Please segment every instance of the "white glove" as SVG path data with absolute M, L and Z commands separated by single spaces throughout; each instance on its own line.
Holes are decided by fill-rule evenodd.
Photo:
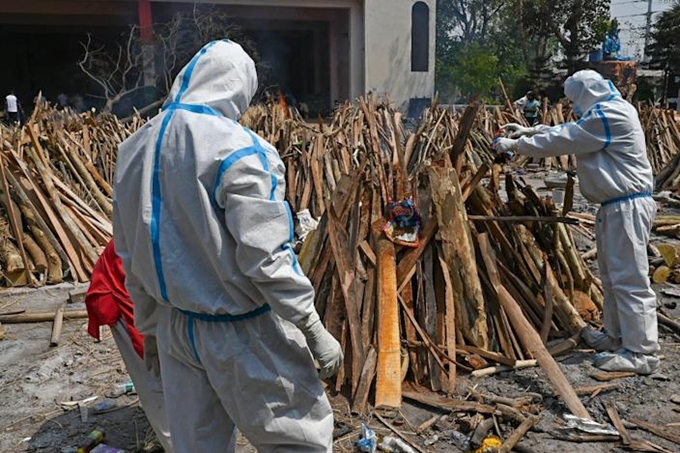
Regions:
M 316 311 L 313 312 L 296 325 L 303 333 L 307 341 L 308 346 L 314 357 L 318 362 L 321 368 L 320 373 L 320 378 L 325 379 L 335 374 L 341 367 L 343 360 L 343 354 L 339 343 L 324 327 Z
M 537 132 L 536 128 L 532 127 L 525 127 L 520 125 L 516 123 L 508 123 L 501 127 L 502 130 L 510 133 L 508 138 L 517 139 L 523 136 L 531 136 L 536 134 Z
M 157 347 L 156 337 L 149 335 L 144 335 L 143 346 L 144 362 L 146 370 L 150 373 L 155 377 L 160 377 L 160 365 Z
M 492 146 L 493 150 L 499 154 L 508 153 L 516 153 L 518 145 L 518 140 L 501 137 L 497 137 L 499 138 L 494 139 L 491 146 Z

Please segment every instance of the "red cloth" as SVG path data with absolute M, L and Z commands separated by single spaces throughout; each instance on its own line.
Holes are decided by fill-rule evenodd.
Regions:
M 143 358 L 143 337 L 134 326 L 134 306 L 124 285 L 125 275 L 120 258 L 116 254 L 113 240 L 111 240 L 96 263 L 93 272 L 90 285 L 86 294 L 85 302 L 88 314 L 88 333 L 100 341 L 100 327 L 104 325 L 113 326 L 122 317 L 131 338 L 132 343 L 137 353 Z

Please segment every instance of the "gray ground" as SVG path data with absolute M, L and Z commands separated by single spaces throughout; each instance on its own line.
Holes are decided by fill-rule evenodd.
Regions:
M 5 337 L 0 346 L 0 451 L 72 452 L 94 428 L 102 429 L 106 434 L 107 444 L 130 451 L 150 450 L 152 438 L 148 423 L 134 395 L 107 398 L 115 384 L 129 380 L 110 333 L 98 344 L 86 334 L 86 320 L 66 320 L 59 347 L 49 348 L 51 323 L 19 324 L 4 324 Z M 670 402 L 671 395 L 680 394 L 680 387 L 677 376 L 680 369 L 680 337 L 661 328 L 663 358 L 661 376 L 618 379 L 619 387 L 605 391 L 594 397 L 585 396 L 581 398 L 591 414 L 601 421 L 608 421 L 602 402 L 614 401 L 622 419 L 639 418 L 661 427 L 680 422 L 680 406 Z M 555 396 L 542 371 L 537 367 L 476 380 L 461 376 L 458 382 L 460 394 L 464 395 L 474 386 L 478 391 L 509 397 L 520 396 L 528 392 L 540 394 L 543 400 L 540 423 L 519 444 L 533 452 L 566 452 L 595 453 L 617 451 L 616 443 L 576 443 L 557 440 L 549 433 L 560 424 L 565 407 Z M 423 451 L 452 452 L 463 451 L 459 433 L 474 420 L 469 414 L 450 414 L 405 403 L 400 412 L 383 414 L 386 419 L 419 445 Z M 74 285 L 61 286 L 31 291 L 6 291 L 0 294 L 0 313 L 21 309 L 33 310 L 54 309 L 66 300 Z M 378 420 L 349 415 L 347 402 L 342 396 L 334 395 L 332 400 L 336 415 L 336 434 L 335 451 L 355 451 L 354 442 L 360 437 L 362 421 L 368 423 L 380 437 L 391 434 Z M 589 376 L 594 372 L 591 353 L 578 351 L 558 360 L 573 387 L 591 386 L 599 383 Z M 660 305 L 666 314 L 680 320 L 680 300 L 664 296 L 656 286 Z M 680 446 L 637 429 L 630 429 L 632 436 L 651 441 L 671 451 L 680 451 Z M 416 436 L 414 428 L 438 413 L 442 417 L 429 429 Z M 88 416 L 85 422 L 77 405 L 63 405 L 97 396 L 97 400 L 88 403 Z M 93 414 L 94 404 L 109 401 L 115 410 L 101 414 Z M 253 449 L 240 438 L 238 451 L 251 453 Z M 501 434 L 504 439 L 514 426 L 501 423 Z M 667 430 L 680 436 L 679 427 L 671 426 Z M 576 209 L 589 210 L 588 205 L 580 204 Z M 580 247 L 588 247 L 588 241 L 584 239 Z M 68 308 L 83 307 L 76 304 Z

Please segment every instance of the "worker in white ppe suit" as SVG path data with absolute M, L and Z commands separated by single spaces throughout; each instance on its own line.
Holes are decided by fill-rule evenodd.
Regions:
M 498 138 L 492 146 L 499 153 L 515 152 L 538 158 L 570 154 L 578 155 L 578 174 L 581 192 L 589 201 L 600 204 L 596 226 L 598 260 L 604 291 L 604 305 L 603 322 L 606 332 L 597 332 L 587 327 L 582 333 L 584 340 L 597 350 L 605 351 L 595 357 L 595 366 L 608 371 L 632 371 L 646 375 L 657 370 L 659 362 L 655 352 L 659 351 L 655 294 L 650 286 L 646 248 L 657 207 L 652 197 L 653 175 L 646 153 L 645 137 L 636 111 L 633 106 L 624 100 L 611 82 L 593 70 L 582 70 L 565 80 L 564 93 L 572 101 L 574 112 L 581 118 L 577 121 L 553 127 L 541 126 L 527 128 L 514 124 L 505 125 L 505 129 L 511 132 L 510 138 Z
M 318 360 L 322 379 L 337 372 L 343 360 L 340 345 L 323 326 L 314 307 L 314 288 L 301 270 L 289 245 L 293 237 L 293 222 L 289 206 L 285 201 L 285 168 L 275 148 L 235 121 L 246 109 L 258 86 L 254 63 L 238 44 L 226 40 L 207 43 L 178 75 L 160 114 L 120 145 L 116 170 L 114 192 L 114 238 L 127 277 L 126 286 L 135 305 L 135 324 L 144 336 L 156 336 L 171 434 L 176 452 L 234 452 L 236 426 L 260 452 L 286 451 L 305 452 L 331 452 L 333 416 L 313 359 Z

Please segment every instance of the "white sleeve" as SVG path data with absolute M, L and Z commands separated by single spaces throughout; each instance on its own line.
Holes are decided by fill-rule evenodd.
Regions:
M 236 242 L 236 258 L 240 269 L 256 287 L 265 300 L 279 316 L 296 324 L 314 311 L 314 290 L 311 283 L 301 270 L 290 244 L 294 238 L 292 214 L 286 201 L 278 199 L 275 195 L 276 184 L 285 184 L 282 171 L 283 165 L 280 161 L 276 162 L 276 167 L 270 170 L 266 155 L 262 153 L 253 153 L 237 160 L 220 174 L 215 191 L 215 198 L 218 205 L 225 210 L 225 221 L 228 230 Z M 279 187 L 278 193 L 285 193 Z
M 600 109 L 596 108 L 580 120 L 541 130 L 539 134 L 529 137 L 521 137 L 518 142 L 518 153 L 534 157 L 548 157 L 572 154 L 585 154 L 599 151 L 608 147 L 611 141 L 611 129 L 608 121 Z
M 113 226 L 115 249 L 116 253 L 121 260 L 125 274 L 125 286 L 134 305 L 134 320 L 135 326 L 142 335 L 150 335 L 155 336 L 159 313 L 158 306 L 158 302 L 147 293 L 138 277 L 132 273 L 131 256 L 119 215 L 119 210 L 116 205 L 115 195 L 114 194 Z

